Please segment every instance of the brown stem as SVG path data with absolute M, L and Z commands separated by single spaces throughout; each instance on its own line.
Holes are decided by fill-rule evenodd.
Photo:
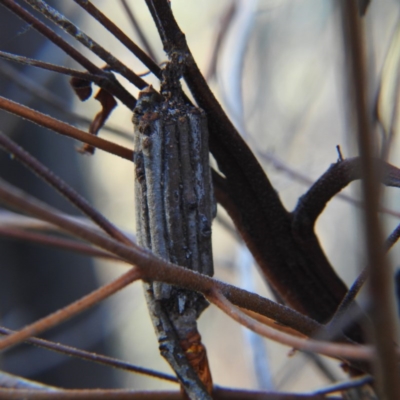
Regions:
M 112 295 L 125 287 L 131 283 L 142 278 L 141 271 L 135 268 L 133 268 L 115 280 L 110 283 L 105 285 L 89 294 L 72 303 L 66 307 L 59 310 L 31 324 L 16 332 L 9 335 L 0 341 L 0 350 L 4 350 L 24 341 L 29 338 L 60 324 L 65 321 L 80 313 Z
M 356 157 L 336 162 L 330 167 L 311 187 L 299 200 L 297 206 L 293 212 L 292 229 L 301 241 L 313 232 L 315 223 L 318 217 L 322 213 L 328 202 L 351 182 L 362 178 L 362 161 L 360 157 Z M 374 158 L 373 162 L 375 170 L 379 170 L 382 183 L 387 186 L 396 187 L 400 187 L 400 170 L 394 166 Z
M 95 83 L 100 84 L 106 79 L 105 75 L 108 74 L 108 79 L 112 79 L 112 75 L 108 72 L 103 72 L 102 75 L 92 74 L 76 70 L 37 60 L 1 51 L 0 50 L 0 58 L 10 61 L 16 62 L 25 65 L 36 67 L 47 70 L 55 72 L 69 76 L 78 78 L 90 81 Z
M 336 358 L 341 357 L 348 359 L 364 359 L 368 360 L 374 357 L 374 348 L 370 346 L 353 345 L 345 344 L 341 344 L 326 342 L 310 339 L 306 339 L 286 333 L 277 330 L 259 322 L 250 317 L 238 308 L 233 306 L 231 302 L 217 290 L 215 289 L 207 295 L 207 299 L 236 321 L 251 330 L 267 338 L 279 343 L 301 350 L 312 352 L 316 352 L 327 356 Z
M 59 343 L 57 343 L 46 340 L 32 337 L 34 338 L 26 339 L 26 343 L 59 353 L 107 366 L 126 371 L 142 374 L 147 376 L 165 380 L 172 382 L 177 382 L 177 379 L 173 376 L 162 373 L 145 368 L 139 367 L 130 363 L 110 357 L 79 349 Z M 9 335 L 16 332 L 0 326 L 0 334 L 5 335 Z
M 366 57 L 362 23 L 359 16 L 356 0 L 345 0 L 342 5 L 345 32 L 349 59 L 348 72 L 349 81 L 352 85 L 354 96 L 353 110 L 357 127 L 357 140 L 361 158 L 362 182 L 362 189 L 365 206 L 364 221 L 365 244 L 370 276 L 370 283 L 369 287 L 371 303 L 371 317 L 373 334 L 376 347 L 376 365 L 377 383 L 383 397 L 388 400 L 395 400 L 400 398 L 399 367 L 393 349 L 393 341 L 397 339 L 394 305 L 391 280 L 392 280 L 392 273 L 388 266 L 388 261 L 385 256 L 382 231 L 378 216 L 378 211 L 380 199 L 380 192 L 378 184 L 381 171 L 376 169 L 373 157 L 376 153 L 368 103 L 369 94 L 368 89 L 368 78 Z
M 92 74 L 106 77 L 102 83 L 101 86 L 123 102 L 128 108 L 133 109 L 136 103 L 136 99 L 118 83 L 116 79 L 109 80 L 107 74 L 85 57 L 77 50 L 39 20 L 12 0 L 0 0 L 0 4 L 7 8 L 52 42 L 86 69 Z
M 70 104 L 63 98 L 37 83 L 34 79 L 30 78 L 16 68 L 4 62 L 0 62 L 0 74 L 17 86 L 21 89 L 31 94 L 36 99 L 42 101 L 52 108 L 61 112 L 62 112 L 65 119 L 71 122 L 89 125 L 92 123 L 92 119 L 70 110 Z M 102 129 L 125 139 L 132 140 L 132 134 L 117 128 L 106 124 Z M 86 77 L 88 73 L 82 73 L 79 71 L 75 71 L 80 73 L 82 78 Z M 59 68 L 63 67 L 55 66 Z
M 98 257 L 115 260 L 116 261 L 123 261 L 112 254 L 94 248 L 86 244 L 78 242 L 77 241 L 58 237 L 51 235 L 47 235 L 29 231 L 26 230 L 0 226 L 0 235 L 10 238 L 22 240 L 26 240 L 48 246 L 56 247 L 94 257 Z
M 152 48 L 135 17 L 130 6 L 129 5 L 126 0 L 120 0 L 123 7 L 130 21 L 141 41 L 145 50 L 146 50 L 151 59 L 156 62 L 157 60 L 155 53 Z M 157 77 L 158 75 L 154 72 Z M 146 63 L 143 64 L 147 65 Z
M 110 389 L 61 389 L 58 391 L 52 392 L 40 390 L 12 389 L 0 389 L 0 397 L 10 400 L 15 399 L 50 400 L 62 400 L 66 399 L 87 400 L 104 400 L 108 399 L 125 400 L 184 400 L 181 392 L 175 391 L 142 391 Z M 235 390 L 222 388 L 214 389 L 213 395 L 213 399 L 218 400 L 322 400 L 327 399 L 324 395 L 283 393 L 277 392 L 272 393 L 243 390 Z M 329 397 L 330 400 L 340 400 L 340 398 Z
M 141 90 L 148 85 L 146 82 L 137 75 L 129 68 L 117 59 L 115 57 L 82 31 L 69 20 L 53 8 L 48 5 L 45 1 L 41 0 L 23 0 L 32 6 L 36 10 L 49 19 L 78 41 L 103 60 L 104 60 L 111 69 L 119 73 Z
M 0 133 L 0 146 L 15 157 L 19 161 L 29 169 L 37 174 L 41 178 L 61 194 L 77 208 L 87 216 L 107 233 L 112 237 L 128 245 L 132 245 L 132 241 L 129 239 L 118 229 L 91 205 L 86 200 L 64 181 L 18 145 L 16 143 L 1 132 Z
M 122 30 L 89 1 L 85 0 L 73 0 L 88 12 L 92 16 L 98 21 L 110 32 L 129 50 L 157 77 L 161 80 L 161 70 L 159 66 L 150 57 L 125 34 Z M 142 36 L 141 38 L 143 43 Z M 149 47 L 146 49 L 149 50 Z M 148 53 L 151 55 L 151 52 Z M 125 3 L 122 4 L 126 5 Z
M 42 113 L 0 96 L 0 108 L 8 112 L 12 113 L 37 124 L 60 134 L 76 139 L 112 154 L 131 161 L 133 160 L 133 151 L 117 144 L 87 133 L 72 126 Z

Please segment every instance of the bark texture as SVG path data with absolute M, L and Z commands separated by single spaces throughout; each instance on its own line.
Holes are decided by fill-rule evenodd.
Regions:
M 150 87 L 141 92 L 134 114 L 135 178 L 137 233 L 139 243 L 163 259 L 207 275 L 213 275 L 213 267 L 211 241 L 211 223 L 216 211 L 210 172 L 207 121 L 203 110 L 184 103 L 176 64 L 171 63 L 165 67 L 161 95 Z M 160 350 L 177 374 L 189 398 L 209 398 L 208 393 L 213 389 L 205 350 L 197 330 L 197 319 L 208 304 L 201 294 L 158 282 L 146 283 L 146 294 L 152 320 L 159 340 Z

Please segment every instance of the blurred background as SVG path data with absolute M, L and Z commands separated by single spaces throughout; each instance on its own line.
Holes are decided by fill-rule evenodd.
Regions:
M 292 210 L 310 185 L 338 159 L 337 144 L 345 158 L 357 155 L 349 109 L 345 51 L 340 2 L 333 0 L 172 0 L 173 11 L 200 68 L 227 112 L 262 164 L 288 210 Z M 16 329 L 66 304 L 126 271 L 126 265 L 96 260 L 62 251 L 0 237 L 0 316 L 2 325 Z M 311 390 L 345 377 L 337 362 L 300 353 L 290 354 L 290 349 L 257 337 L 244 329 L 212 306 L 199 318 L 200 331 L 207 349 L 215 384 L 232 387 L 294 391 Z M 80 155 L 75 151 L 79 144 L 0 111 L 0 129 L 11 136 L 91 201 L 101 212 L 123 230 L 133 233 L 135 229 L 133 175 L 133 164 L 97 150 L 93 157 Z M 45 334 L 48 339 L 118 357 L 144 367 L 171 372 L 161 356 L 145 304 L 141 284 L 135 283 L 92 310 Z M 400 58 L 399 2 L 395 0 L 373 0 L 364 18 L 370 70 L 371 112 L 380 119 L 374 123 L 376 136 L 381 144 L 393 124 L 396 132 L 398 84 L 396 77 Z M 123 387 L 139 389 L 172 388 L 168 383 L 75 360 L 26 346 L 20 346 L 1 357 L 1 367 L 6 371 L 62 387 Z M 75 98 L 66 78 L 41 70 L 0 61 L 0 94 L 85 129 L 89 126 L 76 118 L 76 114 L 91 119 L 99 110 L 99 103 L 92 99 L 84 103 Z M 319 219 L 316 228 L 323 247 L 339 275 L 349 286 L 365 263 L 358 207 L 346 199 L 334 198 Z M 215 277 L 271 298 L 251 256 L 232 230 L 226 229 L 232 224 L 220 206 L 213 230 Z M 0 49 L 61 65 L 78 67 L 66 55 L 6 10 L 0 9 Z M 145 67 L 102 27 L 72 1 L 49 1 L 93 38 L 136 72 L 146 72 Z M 3 152 L 0 159 L 1 176 L 66 212 L 77 214 L 73 208 Z M 159 63 L 166 60 L 156 29 L 143 0 L 129 0 L 129 4 L 153 50 Z M 99 1 L 92 2 L 139 44 L 140 40 L 121 2 Z M 385 206 L 395 212 L 381 215 L 388 234 L 398 223 L 398 190 L 386 189 Z M 106 124 L 132 136 L 131 111 L 120 104 Z M 390 147 L 389 162 L 399 166 L 398 138 L 395 134 Z M 102 129 L 102 136 L 133 148 L 132 141 Z M 360 198 L 356 182 L 343 192 L 353 199 Z M 77 48 L 100 67 L 104 64 L 77 43 Z M 394 269 L 399 265 L 399 251 L 395 248 L 391 253 Z M 136 97 L 138 91 L 124 80 L 119 79 Z M 150 75 L 144 78 L 158 89 L 159 83 Z

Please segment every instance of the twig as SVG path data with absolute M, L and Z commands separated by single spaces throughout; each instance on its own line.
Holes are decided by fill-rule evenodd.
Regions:
M 107 233 L 112 237 L 128 245 L 133 245 L 132 241 L 128 238 L 109 221 L 83 198 L 83 197 L 64 181 L 41 163 L 35 158 L 19 146 L 11 139 L 9 138 L 0 131 L 0 146 L 15 157 L 19 161 L 29 169 L 37 174 L 37 175 L 61 194 L 77 208 L 87 216 Z
M 87 0 L 73 0 L 83 8 L 101 24 L 110 32 L 129 50 L 157 77 L 161 80 L 161 69 L 154 60 L 155 58 L 143 34 L 140 38 L 151 58 L 125 34 L 122 30 L 89 1 Z M 125 9 L 128 8 L 129 12 L 128 14 L 133 21 L 133 16 L 127 4 L 123 3 Z M 137 32 L 141 32 L 141 31 L 136 28 Z
M 60 389 L 59 391 L 51 393 L 49 391 L 37 390 L 9 389 L 0 389 L 0 398 L 10 400 L 15 399 L 54 400 L 74 399 L 79 400 L 104 400 L 108 399 L 125 400 L 184 400 L 181 392 L 175 391 L 141 391 L 114 389 Z M 221 388 L 216 388 L 213 393 L 213 399 L 218 400 L 323 400 L 328 398 L 322 395 L 299 394 L 272 392 L 274 393 L 261 392 L 257 392 L 246 390 L 236 390 Z M 341 400 L 337 398 L 329 397 L 329 400 Z
M 284 172 L 292 178 L 305 185 L 312 185 L 316 182 L 310 178 L 296 169 L 289 166 L 273 154 L 269 152 L 259 152 L 258 150 L 257 154 L 263 159 L 270 163 L 276 170 Z M 356 199 L 343 193 L 339 193 L 334 197 L 341 199 L 358 207 L 362 207 L 363 203 Z M 380 212 L 393 216 L 400 219 L 400 213 L 385 207 L 380 207 Z
M 346 359 L 363 359 L 368 360 L 375 356 L 375 350 L 371 346 L 359 345 L 338 344 L 310 339 L 305 339 L 276 330 L 253 319 L 234 305 L 216 289 L 207 294 L 207 299 L 236 321 L 251 330 L 267 338 L 277 342 L 300 350 L 318 353 L 335 358 L 342 357 Z
M 0 235 L 15 239 L 26 240 L 41 244 L 48 246 L 56 247 L 90 256 L 111 259 L 117 261 L 123 261 L 114 255 L 92 247 L 86 244 L 78 242 L 74 240 L 56 237 L 53 235 L 46 235 L 35 232 L 26 231 L 26 230 L 0 226 Z
M 334 384 L 315 391 L 312 393 L 317 394 L 328 394 L 337 392 L 342 391 L 346 391 L 350 389 L 363 386 L 369 384 L 373 382 L 373 380 L 372 376 L 368 375 L 367 376 L 363 376 L 346 381 L 342 382 L 339 382 Z
M 105 78 L 100 86 L 122 101 L 129 109 L 133 109 L 136 103 L 136 99 L 126 90 L 125 90 L 114 77 L 112 80 L 108 80 L 109 75 L 104 71 L 98 67 L 85 57 L 78 51 L 43 23 L 12 0 L 0 0 L 0 3 L 26 22 L 71 57 L 91 73 L 99 76 L 103 75 Z
M 44 331 L 56 326 L 89 308 L 101 301 L 109 297 L 113 294 L 125 287 L 131 283 L 142 278 L 141 271 L 135 268 L 133 268 L 115 280 L 110 283 L 105 285 L 65 307 L 39 320 L 8 336 L 0 341 L 0 350 L 4 350 Z
M 47 340 L 36 338 L 31 338 L 26 340 L 27 343 L 49 350 L 62 354 L 107 366 L 126 371 L 141 374 L 148 376 L 173 382 L 177 382 L 177 379 L 173 376 L 137 366 L 127 362 L 103 355 L 75 348 L 75 347 L 64 345 L 60 343 L 55 343 Z M 0 334 L 9 335 L 16 332 L 0 326 Z
M 50 386 L 37 382 L 30 380 L 14 375 L 8 373 L 0 370 L 0 388 L 25 389 L 43 390 L 50 391 L 54 391 L 57 387 Z
M 91 135 L 68 124 L 32 109 L 0 96 L 0 109 L 7 111 L 51 130 L 55 132 L 78 140 L 91 145 L 97 148 L 131 161 L 133 158 L 133 151 L 117 144 L 93 135 Z
M 51 107 L 63 113 L 63 114 L 68 120 L 89 125 L 92 123 L 92 119 L 86 117 L 78 114 L 70 110 L 70 106 L 69 103 L 59 96 L 37 83 L 26 75 L 22 73 L 16 68 L 4 62 L 0 62 L 0 74 L 4 76 L 20 88 L 25 91 L 33 95 L 35 99 L 39 99 Z M 125 139 L 132 140 L 132 134 L 128 133 L 110 125 L 106 125 L 102 128 L 109 132 Z
M 306 194 L 301 197 L 293 213 L 293 217 L 292 228 L 298 236 L 304 238 L 314 229 L 314 225 L 318 217 L 322 212 L 326 205 L 331 199 L 351 182 L 362 178 L 362 162 L 361 158 L 356 157 L 340 161 L 332 165 L 311 187 Z M 380 179 L 384 185 L 395 187 L 400 187 L 400 170 L 394 166 L 377 159 L 373 159 L 374 167 L 381 171 Z
M 353 283 L 346 295 L 343 299 L 336 312 L 329 323 L 330 326 L 334 326 L 339 324 L 339 319 L 343 318 L 346 311 L 353 305 L 356 298 L 359 292 L 367 280 L 369 275 L 369 271 L 368 267 L 364 267 L 356 279 Z M 388 237 L 385 242 L 385 247 L 387 253 L 397 241 L 400 237 L 400 223 Z
M 342 8 L 350 63 L 348 67 L 348 75 L 354 91 L 354 101 L 353 110 L 357 124 L 357 137 L 359 150 L 361 158 L 362 179 L 362 188 L 365 206 L 364 220 L 365 238 L 365 244 L 370 276 L 370 282 L 371 316 L 374 340 L 376 347 L 376 364 L 377 384 L 383 397 L 389 400 L 395 400 L 400 398 L 399 367 L 393 349 L 393 341 L 397 337 L 394 306 L 391 281 L 391 272 L 388 267 L 388 261 L 384 254 L 383 237 L 380 223 L 377 215 L 380 198 L 380 191 L 378 185 L 380 170 L 376 168 L 373 158 L 376 150 L 373 142 L 368 103 L 369 96 L 363 31 L 355 0 L 343 1 Z
M 13 54 L 2 51 L 0 51 L 0 58 L 10 61 L 19 63 L 25 65 L 36 67 L 65 75 L 82 79 L 94 82 L 94 83 L 101 84 L 106 78 L 108 75 L 108 79 L 112 79 L 112 74 L 106 71 L 101 75 L 93 74 L 72 69 L 60 66 L 42 61 Z
M 217 65 L 218 59 L 223 41 L 228 29 L 235 14 L 236 6 L 236 2 L 231 2 L 224 11 L 218 25 L 218 31 L 215 39 L 210 57 L 207 68 L 205 74 L 205 78 L 208 82 L 215 76 L 216 72 Z
M 155 63 L 157 59 L 157 58 L 151 46 L 143 32 L 134 15 L 131 8 L 128 4 L 126 0 L 120 0 L 121 3 L 125 10 L 130 21 L 141 41 L 145 50 L 146 50 L 148 54 Z
M 41 0 L 23 0 L 32 6 L 36 10 L 53 22 L 99 57 L 113 70 L 119 73 L 141 90 L 148 85 L 145 81 L 138 76 L 130 69 L 112 55 L 96 42 L 83 32 L 69 20 L 45 2 Z
M 80 399 L 78 400 L 89 399 L 100 399 L 104 400 L 108 399 L 125 400 L 183 400 L 180 392 L 176 391 L 172 391 L 168 392 L 164 391 L 157 392 L 151 391 L 140 391 L 117 389 L 61 389 L 55 392 L 46 390 L 7 389 L 0 389 L 0 399 L 14 400 L 24 399 L 49 400 Z

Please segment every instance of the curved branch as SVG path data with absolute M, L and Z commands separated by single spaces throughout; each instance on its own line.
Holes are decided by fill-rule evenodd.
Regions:
M 340 344 L 327 342 L 311 339 L 306 339 L 276 330 L 255 320 L 236 307 L 217 290 L 214 290 L 207 295 L 207 299 L 236 321 L 251 330 L 267 338 L 277 342 L 300 350 L 319 353 L 331 357 L 338 358 L 353 359 L 370 360 L 374 357 L 375 351 L 372 346 L 358 345 Z M 400 354 L 399 350 L 397 353 Z
M 323 174 L 299 200 L 297 205 L 293 213 L 292 229 L 298 238 L 305 238 L 313 232 L 315 223 L 318 217 L 322 212 L 330 200 L 350 183 L 355 180 L 361 179 L 362 175 L 361 166 L 361 159 L 358 157 L 343 160 L 331 165 L 329 169 Z M 394 166 L 379 160 L 375 160 L 375 167 L 380 174 L 382 183 L 387 186 L 400 187 L 400 170 Z

